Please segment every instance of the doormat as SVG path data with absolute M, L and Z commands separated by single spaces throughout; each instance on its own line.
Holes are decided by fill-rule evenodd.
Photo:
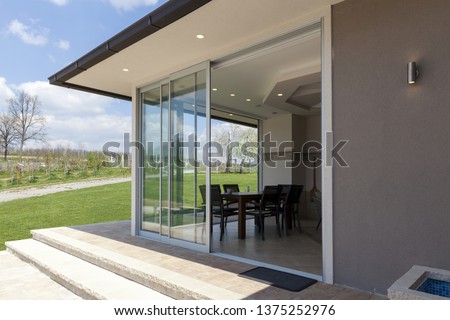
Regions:
M 311 279 L 304 277 L 292 274 L 263 267 L 258 267 L 239 274 L 239 276 L 254 280 L 280 288 L 294 292 L 298 292 L 308 287 L 317 282 L 316 280 Z

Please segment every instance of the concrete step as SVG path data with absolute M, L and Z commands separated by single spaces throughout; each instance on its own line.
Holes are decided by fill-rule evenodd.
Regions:
M 97 245 L 80 240 L 76 236 L 68 236 L 59 232 L 58 229 L 32 230 L 33 239 L 41 242 L 116 274 L 159 292 L 174 299 L 226 300 L 224 299 L 238 300 L 246 297 L 243 295 L 211 284 L 173 271 L 151 263 L 147 261 L 143 261 L 111 250 L 106 249 L 100 245 Z M 94 240 L 104 243 L 107 242 L 118 242 L 107 238 L 99 237 Z M 70 233 L 84 233 L 81 231 L 76 231 L 72 228 Z
M 7 250 L 21 259 L 35 266 L 42 272 L 58 283 L 84 299 L 127 299 L 136 300 L 140 299 L 153 300 L 166 300 L 170 298 L 156 291 L 97 266 L 53 247 L 32 239 L 6 242 Z
M 0 251 L 0 300 L 79 300 L 81 298 L 54 281 L 31 265 L 21 260 L 9 252 L 5 251 Z

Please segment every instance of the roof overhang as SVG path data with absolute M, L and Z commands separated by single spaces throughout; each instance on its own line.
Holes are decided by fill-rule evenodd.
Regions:
M 278 0 L 213 0 L 171 0 L 99 46 L 49 78 L 51 84 L 105 95 L 127 100 L 131 100 L 133 87 L 147 84 L 163 78 L 172 73 L 207 60 L 213 61 L 283 34 L 308 23 L 315 15 L 314 13 L 343 0 L 286 0 L 282 2 Z M 205 34 L 205 39 L 200 40 L 196 38 L 196 34 Z M 129 69 L 128 73 L 122 70 Z
M 99 46 L 55 74 L 49 77 L 50 84 L 52 84 L 85 91 L 127 100 L 131 100 L 130 96 L 110 91 L 107 88 L 103 89 L 84 86 L 79 84 L 71 83 L 70 80 L 79 74 L 86 71 L 92 67 L 138 42 L 199 8 L 212 0 L 171 0 L 136 22 Z

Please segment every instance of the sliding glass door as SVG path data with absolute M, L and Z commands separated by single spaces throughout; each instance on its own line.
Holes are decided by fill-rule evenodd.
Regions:
M 204 64 L 200 67 L 195 67 L 173 75 L 167 80 L 140 90 L 141 121 L 141 141 L 143 146 L 142 169 L 142 182 L 140 187 L 142 192 L 141 221 L 141 234 L 164 241 L 173 242 L 183 242 L 203 246 L 206 251 L 209 247 L 209 234 L 207 226 L 209 222 L 206 201 L 201 196 L 199 185 L 208 185 L 209 177 L 209 171 L 203 162 L 203 147 L 209 139 L 209 64 Z

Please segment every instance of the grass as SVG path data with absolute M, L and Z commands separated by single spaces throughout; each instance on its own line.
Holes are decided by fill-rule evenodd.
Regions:
M 238 184 L 241 191 L 246 191 L 249 186 L 251 191 L 257 191 L 257 173 L 246 173 L 242 174 L 238 173 L 211 173 L 211 184 L 220 184 L 222 188 L 223 184 Z M 184 207 L 199 207 L 201 204 L 201 200 L 198 186 L 196 190 L 194 181 L 195 175 L 191 173 L 183 175 L 182 186 L 183 193 L 182 196 L 182 202 Z M 150 177 L 145 180 L 145 197 L 147 205 L 153 205 L 155 201 L 159 203 L 159 177 L 155 177 L 150 173 Z M 197 185 L 206 184 L 206 173 L 197 173 Z M 163 199 L 167 199 L 167 189 L 164 187 Z M 197 193 L 197 203 L 194 205 L 194 189 Z M 167 181 L 163 184 L 167 187 Z M 181 202 L 179 198 L 178 200 L 179 204 Z
M 239 186 L 241 191 L 246 191 L 248 185 L 251 191 L 258 191 L 257 184 L 258 181 L 257 176 L 257 172 L 254 173 L 247 173 L 243 174 L 235 173 L 211 173 L 211 184 L 220 184 L 221 186 L 224 184 L 233 184 L 237 183 Z
M 36 171 L 32 174 L 27 173 L 23 173 L 23 175 L 15 174 L 12 176 L 7 172 L 4 171 L 0 173 L 0 191 L 22 187 L 37 187 L 55 184 L 80 181 L 90 179 L 110 178 L 121 177 L 129 177 L 131 174 L 131 168 L 113 168 L 103 167 L 98 170 L 88 170 L 70 171 L 65 173 L 62 171 L 53 171 L 49 174 L 43 170 Z
M 7 241 L 30 238 L 30 230 L 54 227 L 79 225 L 130 219 L 131 213 L 131 182 L 121 183 L 63 192 L 45 196 L 29 198 L 0 203 L 0 251 L 5 249 L 4 241 Z
M 45 196 L 28 198 L 0 203 L 0 251 L 5 249 L 4 242 L 32 237 L 29 230 L 56 227 L 89 224 L 130 219 L 131 211 L 131 182 L 120 183 L 57 193 Z M 257 173 L 240 174 L 236 173 L 211 173 L 211 183 L 215 184 L 238 183 L 241 189 L 245 191 L 249 185 L 252 191 L 257 191 Z M 186 174 L 183 179 L 183 201 L 185 206 L 193 203 L 194 195 L 194 174 Z M 145 192 L 149 193 L 157 192 L 160 181 L 149 180 L 150 184 Z M 198 185 L 206 182 L 205 174 L 199 174 L 197 178 Z M 152 193 L 147 197 L 152 198 Z

